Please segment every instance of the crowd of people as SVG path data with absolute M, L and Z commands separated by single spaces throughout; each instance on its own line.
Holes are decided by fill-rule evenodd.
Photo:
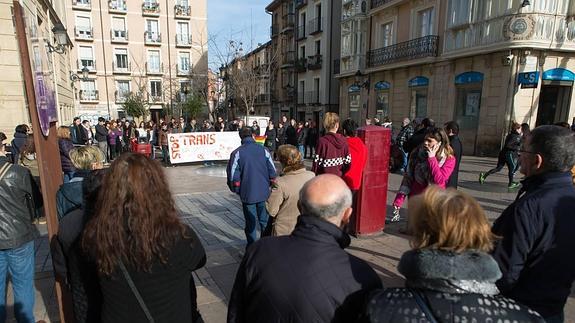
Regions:
M 204 122 L 204 128 L 238 132 L 242 144 L 230 156 L 227 169 L 227 183 L 231 191 L 239 195 L 245 219 L 246 250 L 235 278 L 227 313 L 227 322 L 387 322 L 410 321 L 445 322 L 471 321 L 564 322 L 563 310 L 575 277 L 575 262 L 564 257 L 575 248 L 575 241 L 570 236 L 575 227 L 571 211 L 575 206 L 575 188 L 570 171 L 575 167 L 575 132 L 558 125 L 540 126 L 528 132 L 514 124 L 503 149 L 505 159 L 518 158 L 507 166 L 525 175 L 516 199 L 491 226 L 478 201 L 457 189 L 457 171 L 462 157 L 458 123 L 451 121 L 438 128 L 433 120 L 405 120 L 393 143 L 402 153 L 402 182 L 394 201 L 393 219 L 399 218 L 399 209 L 409 200 L 406 232 L 411 236 L 411 249 L 402 255 L 397 269 L 406 278 L 405 288 L 385 288 L 371 264 L 344 251 L 351 241 L 349 232 L 370 149 L 357 136 L 358 123 L 350 119 L 341 122 L 337 113 L 326 113 L 323 122 L 324 135 L 317 137 L 311 171 L 303 165 L 308 149 L 305 137 L 318 127 L 282 117 L 277 127 L 271 122 L 266 130 L 273 143 L 256 144 L 255 137 L 262 133 L 257 124 L 247 127 L 240 122 L 225 123 L 221 118 L 213 125 Z M 195 231 L 181 221 L 160 162 L 134 152 L 111 151 L 127 137 L 131 140 L 161 141 L 162 131 L 184 131 L 197 126 L 196 122 L 162 122 L 157 136 L 153 123 L 136 128 L 129 122 L 120 130 L 117 121 L 100 120 L 95 134 L 79 135 L 88 140 L 77 144 L 79 132 L 91 130 L 90 124 L 57 129 L 64 182 L 56 196 L 59 230 L 52 247 L 55 275 L 72 298 L 74 317 L 77 322 L 203 322 L 197 306 L 193 272 L 206 264 L 206 253 Z M 0 292 L 5 290 L 7 273 L 12 277 L 18 322 L 34 322 L 34 241 L 38 233 L 31 220 L 41 215 L 42 201 L 38 178 L 33 174 L 35 153 L 28 127 L 20 127 L 12 143 L 12 161 L 5 152 L 6 136 L 0 133 L 0 223 Z M 6 316 L 6 296 L 0 296 L 0 322 Z M 106 135 L 105 146 L 95 137 Z M 274 158 L 282 165 L 278 171 Z

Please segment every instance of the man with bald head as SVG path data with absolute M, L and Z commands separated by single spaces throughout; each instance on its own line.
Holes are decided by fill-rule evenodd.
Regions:
M 308 182 L 302 188 L 298 205 L 301 214 L 294 230 L 290 236 L 273 237 L 261 239 L 248 248 L 237 273 L 228 309 L 228 322 L 354 322 L 365 303 L 367 295 L 373 290 L 381 287 L 381 281 L 373 269 L 364 261 L 342 250 L 350 244 L 350 238 L 342 229 L 349 221 L 352 210 L 352 194 L 344 181 L 336 175 L 319 175 Z

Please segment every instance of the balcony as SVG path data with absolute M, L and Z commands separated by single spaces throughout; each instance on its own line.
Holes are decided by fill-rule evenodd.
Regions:
M 309 70 L 317 70 L 322 68 L 322 55 L 320 54 L 315 54 L 317 55 L 309 56 L 308 59 L 308 64 L 307 66 Z
M 79 99 L 81 103 L 91 103 L 98 102 L 99 100 L 99 91 L 97 90 L 80 90 L 79 93 Z
M 158 103 L 162 103 L 164 102 L 164 98 L 163 97 L 160 93 L 152 94 L 148 93 L 148 102 L 153 104 Z
M 323 31 L 323 19 L 322 17 L 318 17 L 309 21 L 308 25 L 308 29 L 311 36 L 312 35 L 320 33 Z
M 320 92 L 318 91 L 307 91 L 305 97 L 305 103 L 309 105 L 317 105 L 321 103 L 320 100 Z
M 294 13 L 287 13 L 289 14 L 285 14 L 282 19 L 282 33 L 293 31 L 295 23 L 295 17 Z
M 163 75 L 163 64 L 155 65 L 157 64 L 150 64 L 146 62 L 145 66 L 146 68 L 146 74 L 149 75 Z
M 112 13 L 116 13 L 123 14 L 127 13 L 127 4 L 125 0 L 110 0 L 108 3 L 109 12 Z
M 148 45 L 160 46 L 161 44 L 161 34 L 158 32 L 154 32 L 146 31 L 144 34 L 145 40 L 145 44 Z
M 188 76 L 190 72 L 189 67 L 189 65 L 185 66 L 180 65 L 182 64 L 177 64 L 176 67 L 177 72 L 177 76 Z
M 89 11 L 91 10 L 91 0 L 72 0 L 72 7 L 73 9 Z
M 270 35 L 272 38 L 278 36 L 279 32 L 279 26 L 277 24 L 270 26 Z
M 305 92 L 299 91 L 298 90 L 297 95 L 296 104 L 300 105 L 304 105 L 305 103 Z
M 298 26 L 296 30 L 296 40 L 298 41 L 302 40 L 306 38 L 306 32 L 305 23 L 304 25 Z
M 187 100 L 192 98 L 192 94 L 188 93 L 180 92 L 178 92 L 175 98 L 175 102 L 180 103 L 186 102 Z
M 271 95 L 269 94 L 260 94 L 256 96 L 255 101 L 256 104 L 269 104 L 271 101 Z
M 342 57 L 340 61 L 340 74 L 344 74 L 353 73 L 357 72 L 357 70 L 364 70 L 366 66 L 365 61 L 366 61 L 365 56 L 366 55 L 353 54 L 355 55 L 349 55 L 346 57 Z
M 373 10 L 384 5 L 393 1 L 394 0 L 371 0 L 371 7 L 370 5 L 371 10 Z
M 126 30 L 112 30 L 110 31 L 111 35 L 111 42 L 114 43 L 128 43 L 129 38 L 128 37 L 128 31 Z
M 142 4 L 142 15 L 145 16 L 149 16 L 158 17 L 160 14 L 160 4 L 157 2 L 147 2 L 147 1 Z
M 299 9 L 307 5 L 308 1 L 306 0 L 295 0 L 295 8 L 298 9 Z
M 191 6 L 175 5 L 174 9 L 175 13 L 175 18 L 178 19 L 189 19 L 191 16 Z
M 374 50 L 368 52 L 367 65 L 369 68 L 409 60 L 427 57 L 436 57 L 438 53 L 439 36 L 431 35 L 404 42 Z
M 74 30 L 75 38 L 76 40 L 93 41 L 93 28 L 91 27 L 75 27 Z
M 291 67 L 295 62 L 295 51 L 288 51 L 286 52 L 285 52 L 282 58 L 282 68 Z
M 304 57 L 300 58 L 298 58 L 295 63 L 295 68 L 296 72 L 301 73 L 306 72 L 307 68 L 307 59 Z
M 95 73 L 96 71 L 96 63 L 94 59 L 90 58 L 88 59 L 84 58 L 80 58 L 77 62 L 77 70 L 80 71 L 85 67 L 88 68 L 89 72 L 91 73 Z
M 178 34 L 175 36 L 176 42 L 176 47 L 191 47 L 192 45 L 192 37 L 189 35 L 184 35 Z
M 130 92 L 126 91 L 120 91 L 116 90 L 114 94 L 115 99 L 115 103 L 119 103 L 120 104 L 125 102 L 127 98 L 130 94 Z
M 130 63 L 124 64 L 118 64 L 117 62 L 113 62 L 113 64 L 112 69 L 114 74 L 131 74 L 131 65 Z

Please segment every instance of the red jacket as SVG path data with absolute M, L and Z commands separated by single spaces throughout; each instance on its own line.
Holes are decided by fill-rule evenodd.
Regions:
M 367 159 L 367 155 L 368 153 L 367 148 L 360 138 L 356 137 L 348 137 L 347 140 L 351 157 L 353 162 L 351 165 L 350 170 L 342 177 L 348 186 L 352 190 L 359 190 L 362 180 L 363 172 Z
M 317 175 L 324 174 L 324 173 L 333 174 L 341 177 L 349 170 L 351 162 L 352 162 L 351 157 L 346 139 L 341 135 L 328 132 L 327 134 L 319 139 L 314 160 L 312 167 L 312 171 Z

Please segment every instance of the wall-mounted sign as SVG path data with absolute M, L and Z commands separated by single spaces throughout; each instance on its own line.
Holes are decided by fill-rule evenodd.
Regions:
M 415 77 L 408 81 L 408 85 L 409 87 L 428 86 L 429 82 L 429 80 L 427 77 L 419 76 L 417 77 Z
M 383 81 L 379 81 L 374 85 L 374 89 L 377 91 L 388 90 L 390 89 L 390 83 L 388 82 Z
M 348 92 L 352 93 L 355 92 L 360 92 L 361 88 L 359 85 L 351 85 L 350 87 L 349 85 Z
M 484 77 L 482 73 L 478 72 L 466 72 L 460 74 L 456 76 L 455 80 L 455 84 L 461 84 L 478 83 L 482 82 Z
M 518 76 L 518 82 L 521 86 L 521 88 L 536 88 L 538 84 L 539 76 L 539 72 L 535 71 L 536 72 L 531 72 L 519 73 Z

